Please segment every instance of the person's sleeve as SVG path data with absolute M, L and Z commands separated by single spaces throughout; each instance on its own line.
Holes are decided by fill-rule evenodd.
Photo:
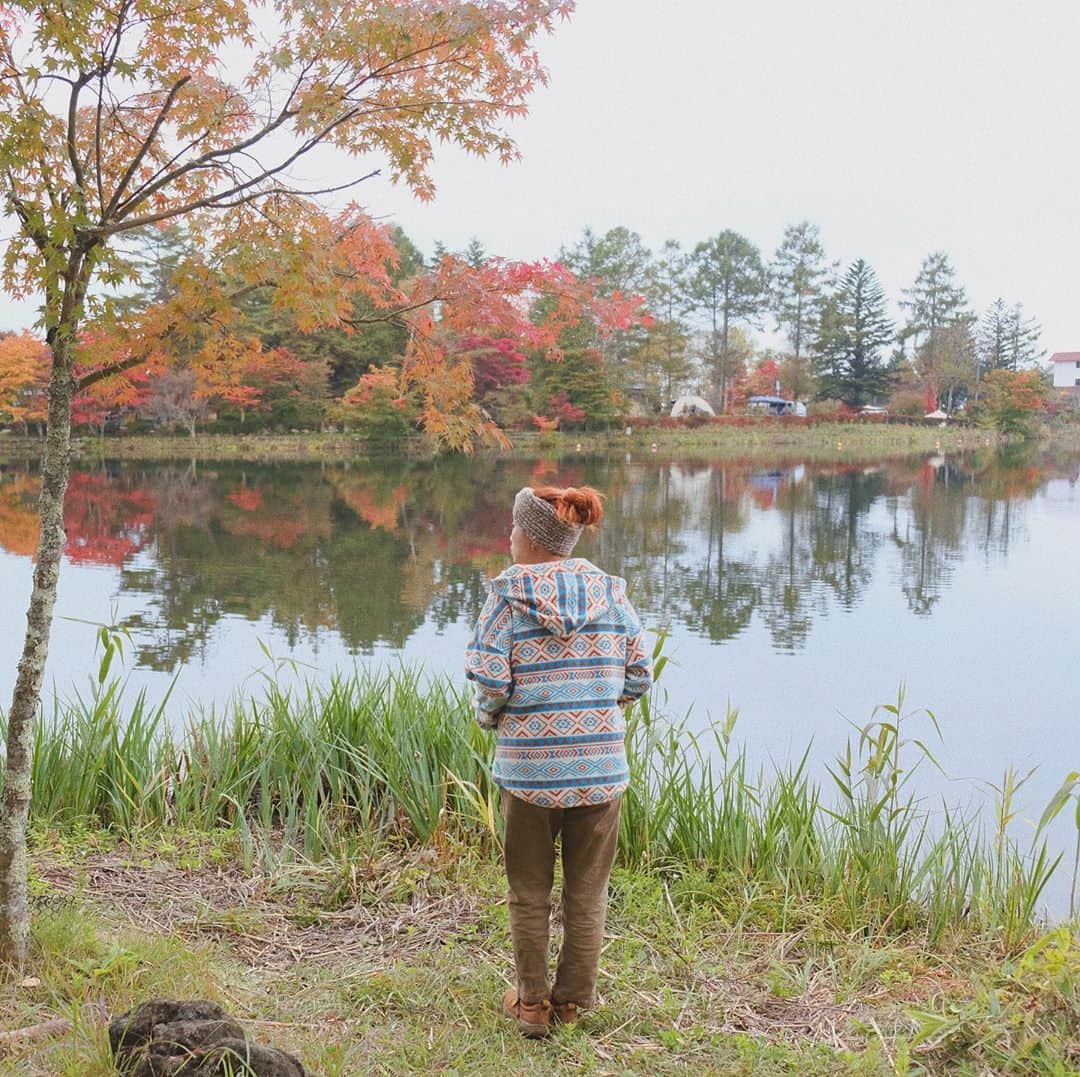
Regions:
M 651 652 L 639 617 L 631 604 L 626 600 L 623 609 L 623 618 L 627 633 L 626 648 L 626 664 L 624 678 L 624 688 L 619 700 L 620 705 L 628 704 L 638 699 L 648 691 L 653 682 Z
M 494 729 L 512 691 L 512 680 L 510 659 L 512 610 L 506 599 L 491 591 L 478 619 L 474 633 L 466 652 L 466 678 L 476 685 L 475 716 L 480 727 Z

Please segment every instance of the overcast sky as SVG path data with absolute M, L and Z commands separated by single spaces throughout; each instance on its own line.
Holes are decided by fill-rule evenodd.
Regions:
M 862 256 L 874 266 L 894 301 L 913 278 L 927 252 L 948 251 L 975 306 L 981 310 L 999 295 L 1019 302 L 1044 325 L 1043 346 L 1050 352 L 1080 346 L 1080 0 L 757 0 L 748 4 L 706 0 L 579 0 L 579 12 L 542 45 L 552 84 L 535 96 L 529 117 L 513 127 L 524 158 L 507 168 L 444 148 L 436 161 L 437 200 L 421 206 L 379 178 L 362 186 L 360 197 L 372 212 L 399 222 L 427 253 L 436 239 L 460 248 L 475 234 L 490 252 L 523 259 L 551 255 L 588 225 L 599 231 L 621 224 L 638 231 L 653 248 L 671 236 L 688 245 L 726 228 L 738 229 L 771 255 L 785 225 L 805 217 L 819 225 L 829 256 L 846 262 Z M 0 325 L 25 324 L 33 316 L 2 301 Z

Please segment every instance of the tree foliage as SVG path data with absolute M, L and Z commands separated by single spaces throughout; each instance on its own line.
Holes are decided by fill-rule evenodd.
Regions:
M 999 296 L 985 312 L 979 324 L 977 346 L 979 372 L 983 373 L 997 369 L 1016 370 L 1035 364 L 1043 355 L 1040 345 L 1041 330 L 1034 318 L 1024 317 L 1022 304 L 1018 303 L 1010 307 Z
M 887 394 L 891 378 L 883 357 L 883 350 L 893 338 L 893 325 L 888 316 L 884 292 L 873 270 L 862 258 L 850 265 L 825 306 L 817 349 L 818 353 L 819 397 L 839 399 L 855 408 L 880 399 Z
M 716 386 L 717 397 L 721 410 L 725 408 L 729 380 L 734 376 L 731 331 L 737 327 L 758 325 L 765 304 L 767 276 L 758 248 L 742 235 L 729 229 L 696 246 L 692 255 L 690 291 L 695 312 L 704 319 L 708 334 L 709 357 Z
M 0 415 L 7 423 L 26 425 L 44 422 L 46 415 L 45 388 L 47 384 L 50 358 L 47 346 L 30 332 L 0 334 Z
M 807 220 L 786 228 L 769 270 L 770 296 L 777 325 L 784 333 L 790 344 L 796 361 L 801 359 L 808 344 L 815 340 L 819 331 L 826 284 L 829 272 L 818 228 Z
M 545 77 L 534 39 L 574 9 L 572 0 L 430 0 L 409 4 L 364 0 L 344 5 L 323 0 L 279 0 L 258 26 L 247 0 L 214 0 L 195 6 L 131 0 L 115 5 L 73 0 L 61 6 L 20 0 L 0 10 L 0 178 L 6 210 L 17 226 L 0 263 L 0 282 L 11 295 L 41 298 L 40 320 L 50 352 L 47 433 L 42 459 L 41 526 L 23 653 L 7 723 L 6 767 L 0 818 L 0 962 L 22 963 L 29 938 L 25 831 L 29 807 L 33 719 L 38 709 L 64 538 L 63 520 L 74 396 L 113 375 L 177 360 L 198 401 L 199 368 L 212 371 L 225 398 L 249 389 L 232 376 L 253 353 L 238 305 L 259 292 L 300 331 L 351 324 L 358 298 L 410 325 L 398 377 L 421 395 L 421 419 L 436 438 L 461 447 L 490 426 L 451 374 L 445 352 L 468 316 L 472 331 L 506 323 L 553 350 L 560 330 L 591 296 L 546 267 L 501 266 L 472 283 L 453 265 L 405 286 L 391 275 L 400 256 L 389 230 L 355 205 L 330 213 L 321 204 L 383 168 L 421 199 L 434 196 L 431 164 L 436 143 L 456 143 L 474 154 L 511 160 L 517 151 L 505 128 Z M 126 238 L 182 219 L 196 254 L 170 275 L 168 296 L 134 311 L 116 293 L 140 274 Z M 520 313 L 522 297 L 553 280 L 564 289 L 551 326 L 525 330 Z M 303 181 L 306 161 L 319 148 L 374 165 L 351 169 L 341 182 Z M 510 287 L 501 302 L 487 288 Z M 95 362 L 79 353 L 89 340 Z
M 1034 415 L 1045 407 L 1048 387 L 1043 372 L 1036 369 L 1017 371 L 1000 368 L 988 372 L 982 380 L 977 414 L 981 420 L 1007 435 L 1031 437 Z

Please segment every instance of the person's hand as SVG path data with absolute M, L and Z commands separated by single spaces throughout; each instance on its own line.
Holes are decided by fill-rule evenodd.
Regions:
M 497 729 L 498 722 L 503 712 L 502 708 L 496 712 L 489 712 L 480 707 L 476 707 L 475 718 L 478 725 L 484 729 L 493 731 Z

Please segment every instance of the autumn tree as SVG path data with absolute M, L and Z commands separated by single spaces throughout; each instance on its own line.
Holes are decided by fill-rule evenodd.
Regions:
M 782 388 L 782 368 L 777 359 L 771 356 L 765 356 L 741 379 L 739 387 L 740 395 L 744 398 L 761 395 L 772 396 L 776 395 Z
M 980 397 L 976 410 L 977 417 L 987 425 L 991 425 L 1003 434 L 1026 438 L 1031 436 L 1034 416 L 1045 407 L 1048 389 L 1046 379 L 1042 371 L 1035 369 L 1016 371 L 1000 368 L 988 372 L 980 383 Z
M 576 243 L 559 251 L 558 260 L 578 276 L 594 282 L 600 295 L 613 299 L 646 294 L 653 257 L 639 234 L 623 226 L 616 226 L 600 236 L 587 227 Z M 638 321 L 605 337 L 594 334 L 588 346 L 596 349 L 611 368 L 610 375 L 617 388 L 625 392 L 636 388 L 634 357 L 646 339 L 646 327 Z
M 0 334 L 0 421 L 26 427 L 30 424 L 44 422 L 46 415 L 45 405 L 46 401 L 45 390 L 48 381 L 49 355 L 47 346 L 35 335 L 25 332 Z
M 883 350 L 893 337 L 893 326 L 887 314 L 885 294 L 874 271 L 862 258 L 850 265 L 825 306 L 816 350 L 818 354 L 819 397 L 836 398 L 856 408 L 886 396 L 891 378 L 884 362 Z
M 153 392 L 150 378 L 146 372 L 137 368 L 132 368 L 120 374 L 95 382 L 74 397 L 72 414 L 73 424 L 77 426 L 91 426 L 103 435 L 110 420 L 118 421 L 126 414 L 133 414 L 145 408 Z
M 530 93 L 545 78 L 533 41 L 573 8 L 572 0 L 434 0 L 420 4 L 280 0 L 257 27 L 247 0 L 213 0 L 203 5 L 162 5 L 143 0 L 72 0 L 62 7 L 22 0 L 0 12 L 0 184 L 15 231 L 5 250 L 1 279 L 14 297 L 40 297 L 41 323 L 50 352 L 47 435 L 41 464 L 40 531 L 25 642 L 10 710 L 0 824 L 0 962 L 23 963 L 28 937 L 26 826 L 29 808 L 33 720 L 38 709 L 63 543 L 62 509 L 69 473 L 72 402 L 77 392 L 163 352 L 164 343 L 197 325 L 200 350 L 234 329 L 236 300 L 246 293 L 271 292 L 277 309 L 291 312 L 300 330 L 343 323 L 359 293 L 386 310 L 418 313 L 401 377 L 432 381 L 424 415 L 441 437 L 475 428 L 482 418 L 464 405 L 452 428 L 439 406 L 463 403 L 448 387 L 430 303 L 443 298 L 442 320 L 452 320 L 458 295 L 476 296 L 458 278 L 454 294 L 406 293 L 388 279 L 394 251 L 386 230 L 354 206 L 332 216 L 319 207 L 382 167 L 422 199 L 434 196 L 430 166 L 436 142 L 453 142 L 509 161 L 516 151 L 502 124 L 523 112 Z M 172 297 L 126 318 L 108 287 L 121 285 L 134 274 L 124 238 L 146 227 L 182 220 L 200 255 L 186 266 Z M 124 357 L 78 374 L 79 341 L 90 324 L 106 332 L 122 329 L 134 344 Z M 302 182 L 303 163 L 320 147 L 372 166 L 352 166 L 334 183 Z
M 489 337 L 465 336 L 458 342 L 457 351 L 468 354 L 471 361 L 474 395 L 482 404 L 489 401 L 493 393 L 511 386 L 521 386 L 529 380 L 528 356 L 517 349 L 513 341 L 507 338 L 494 339 Z
M 758 248 L 742 235 L 729 230 L 696 245 L 692 256 L 690 292 L 696 313 L 704 320 L 708 334 L 708 357 L 721 411 L 725 410 L 728 387 L 733 374 L 732 329 L 743 326 L 757 326 L 765 304 L 767 277 Z

